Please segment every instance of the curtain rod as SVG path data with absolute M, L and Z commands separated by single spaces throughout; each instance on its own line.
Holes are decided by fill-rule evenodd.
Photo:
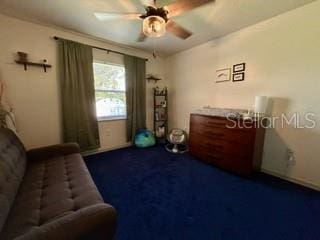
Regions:
M 127 54 L 117 51 L 116 51 L 109 49 L 99 47 L 90 45 L 87 45 L 95 49 L 101 50 L 103 51 L 107 51 L 108 55 L 110 52 L 117 54 L 122 55 L 127 55 Z M 61 37 L 54 36 L 53 39 L 56 40 L 63 39 L 61 40 L 66 40 L 68 39 L 59 38 Z M 146 58 L 142 58 L 147 61 L 149 60 Z

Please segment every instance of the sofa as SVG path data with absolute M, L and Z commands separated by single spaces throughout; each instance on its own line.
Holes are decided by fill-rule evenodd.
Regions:
M 11 130 L 0 128 L 0 240 L 15 240 L 31 240 L 44 239 L 48 240 L 81 239 L 112 239 L 116 229 L 116 211 L 111 205 L 104 203 L 79 152 L 79 148 L 77 144 L 72 143 L 56 145 L 27 151 L 17 136 Z

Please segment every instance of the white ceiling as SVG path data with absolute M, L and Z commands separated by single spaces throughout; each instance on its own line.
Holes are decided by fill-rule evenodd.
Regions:
M 141 29 L 142 20 L 115 20 L 107 22 L 101 22 L 96 19 L 93 14 L 95 11 L 118 12 L 145 12 L 139 0 L 0 0 L 0 12 L 12 16 L 21 18 L 27 20 L 44 23 L 83 33 L 144 50 L 151 51 L 155 44 L 158 54 L 163 56 L 167 56 L 192 47 L 216 38 L 223 36 L 240 29 L 314 1 L 315 0 L 217 0 L 215 2 L 193 10 L 182 15 L 174 18 L 181 25 L 195 34 L 186 40 L 182 40 L 168 33 L 164 36 L 155 40 L 150 39 L 142 43 L 136 42 Z M 158 6 L 166 5 L 175 1 L 171 0 L 158 0 Z

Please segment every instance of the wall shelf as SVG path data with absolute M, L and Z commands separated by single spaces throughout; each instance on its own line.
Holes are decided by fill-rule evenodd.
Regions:
M 21 61 L 15 60 L 16 63 L 22 65 L 24 65 L 24 70 L 27 71 L 27 66 L 43 67 L 45 73 L 47 70 L 47 68 L 51 68 L 52 66 L 48 64 L 42 63 L 29 62 L 25 61 Z
M 149 81 L 147 82 L 154 81 L 156 83 L 158 81 L 163 80 L 160 78 L 156 77 L 152 75 L 149 75 L 145 78 Z

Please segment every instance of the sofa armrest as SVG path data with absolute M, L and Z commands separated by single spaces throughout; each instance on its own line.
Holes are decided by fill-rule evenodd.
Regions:
M 101 203 L 81 209 L 50 222 L 39 226 L 34 228 L 30 231 L 23 235 L 18 237 L 17 240 L 31 240 L 35 239 L 40 240 L 54 240 L 91 239 L 91 235 L 97 235 L 94 233 L 99 233 L 99 236 L 93 239 L 99 239 L 112 240 L 116 230 L 117 219 L 116 218 L 116 211 L 110 204 Z
M 38 148 L 27 151 L 27 156 L 28 160 L 41 160 L 56 157 L 67 155 L 75 153 L 79 153 L 80 151 L 79 145 L 76 143 L 64 143 L 66 144 L 61 144 L 53 145 L 45 147 Z

